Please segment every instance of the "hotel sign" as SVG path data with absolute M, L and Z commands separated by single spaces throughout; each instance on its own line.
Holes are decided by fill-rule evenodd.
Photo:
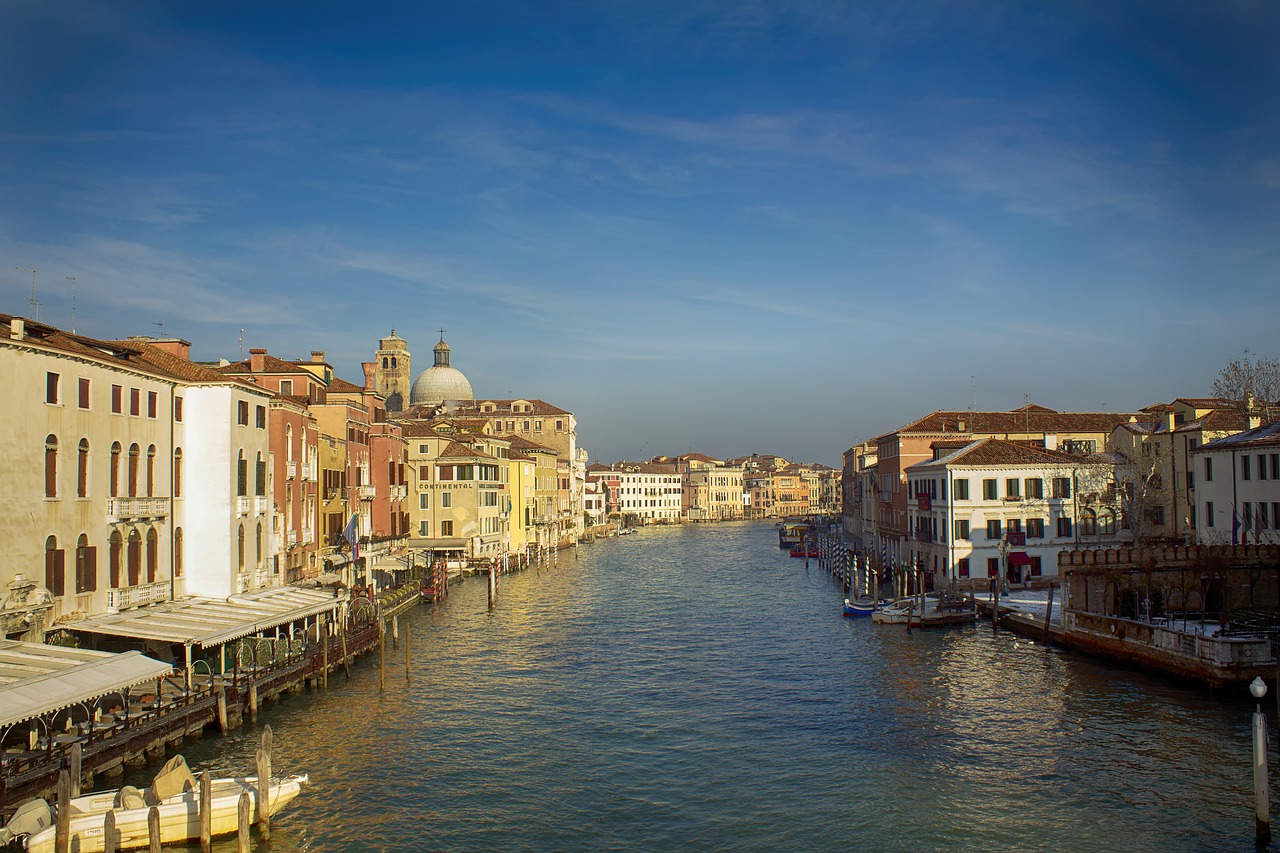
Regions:
M 923 511 L 931 511 L 931 497 L 926 493 L 921 492 L 916 494 L 917 506 L 918 510 Z

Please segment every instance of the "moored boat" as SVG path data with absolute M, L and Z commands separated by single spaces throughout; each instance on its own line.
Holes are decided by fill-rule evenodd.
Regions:
M 849 598 L 844 599 L 843 608 L 843 616 L 854 618 L 858 618 L 871 616 L 875 610 L 876 604 L 875 599 L 868 595 L 864 595 L 856 597 L 852 602 Z
M 803 543 L 797 543 L 792 546 L 789 552 L 791 557 L 802 558 L 806 556 L 807 552 L 806 548 Z

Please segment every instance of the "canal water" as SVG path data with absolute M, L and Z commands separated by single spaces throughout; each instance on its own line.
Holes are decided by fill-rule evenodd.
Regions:
M 767 522 L 656 528 L 563 552 L 554 565 L 503 578 L 496 612 L 488 613 L 486 582 L 478 578 L 456 585 L 445 603 L 411 613 L 412 684 L 404 684 L 404 649 L 387 652 L 387 691 L 380 694 L 377 653 L 330 681 L 330 690 L 286 698 L 236 734 L 187 742 L 183 750 L 195 768 L 244 773 L 264 722 L 273 725 L 276 769 L 308 772 L 314 785 L 273 823 L 272 851 L 439 850 L 569 851 L 1070 850 L 1245 850 L 1253 848 L 1248 698 L 1222 697 L 1057 651 L 984 626 L 921 632 L 840 617 L 841 593 L 824 573 L 777 549 L 775 528 Z

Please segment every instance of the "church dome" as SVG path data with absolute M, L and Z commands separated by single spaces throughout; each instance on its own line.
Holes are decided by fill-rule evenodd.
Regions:
M 474 400 L 474 395 L 471 385 L 463 373 L 449 365 L 450 349 L 442 338 L 434 349 L 435 364 L 424 371 L 413 381 L 410 404 L 414 406 L 423 405 L 437 405 L 446 401 Z

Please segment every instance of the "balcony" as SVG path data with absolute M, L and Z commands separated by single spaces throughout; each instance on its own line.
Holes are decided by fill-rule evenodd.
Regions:
M 301 532 L 301 544 L 311 544 L 316 541 L 314 529 L 306 526 Z
M 296 461 L 291 460 L 286 462 L 286 477 L 289 479 L 296 479 L 298 475 L 299 463 Z
M 269 572 L 265 569 L 260 569 L 255 572 L 254 579 L 255 588 L 260 589 L 266 589 L 269 585 Z
M 248 496 L 238 496 L 237 501 L 237 514 L 242 517 L 249 515 L 252 508 L 252 498 Z
M 296 529 L 289 529 L 286 534 L 286 543 L 290 546 L 297 545 L 299 542 L 299 531 Z
M 264 495 L 254 496 L 253 503 L 253 511 L 255 515 L 266 515 L 270 510 L 270 498 Z
M 356 487 L 358 500 L 373 500 L 376 496 L 376 488 L 372 485 L 361 485 Z
M 165 581 L 107 590 L 107 608 L 117 610 L 125 610 L 153 603 L 166 601 L 170 600 L 170 582 Z
M 110 522 L 125 520 L 148 519 L 162 519 L 167 517 L 169 513 L 169 498 L 157 497 L 115 497 L 108 500 L 107 514 Z

